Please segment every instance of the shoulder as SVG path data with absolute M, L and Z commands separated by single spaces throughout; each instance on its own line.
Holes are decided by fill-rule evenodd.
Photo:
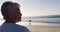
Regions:
M 29 29 L 27 27 L 20 25 L 18 25 L 18 29 L 24 32 L 29 32 Z
M 21 25 L 10 23 L 8 24 L 6 23 L 2 25 L 1 28 L 2 29 L 5 31 L 6 30 L 11 31 L 9 30 L 16 32 L 29 32 L 29 29 L 26 27 Z

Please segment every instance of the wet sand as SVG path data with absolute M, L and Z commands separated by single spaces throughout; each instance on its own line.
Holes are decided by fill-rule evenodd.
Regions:
M 31 25 L 27 25 L 29 26 L 25 26 L 31 31 L 29 32 L 60 32 L 60 27 L 56 26 L 39 26 Z

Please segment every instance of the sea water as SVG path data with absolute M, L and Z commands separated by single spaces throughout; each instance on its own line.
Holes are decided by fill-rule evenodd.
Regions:
M 60 18 L 28 18 L 30 19 L 25 18 L 23 19 L 22 20 L 22 21 L 17 23 L 17 24 L 22 25 L 33 25 L 44 26 L 60 26 Z M 0 25 L 3 25 L 1 24 L 5 21 L 4 20 L 0 20 Z M 29 21 L 30 20 L 32 21 Z
M 60 26 L 60 18 L 28 18 L 30 19 L 24 18 L 26 19 L 22 19 L 21 23 L 23 24 L 21 25 L 33 25 L 44 26 Z M 30 22 L 28 21 L 31 20 Z

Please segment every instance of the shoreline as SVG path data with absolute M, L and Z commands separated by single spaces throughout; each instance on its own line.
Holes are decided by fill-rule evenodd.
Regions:
M 26 26 L 30 31 L 31 32 L 60 32 L 60 27 L 50 26 L 41 26 L 29 25 L 31 26 L 27 25 Z

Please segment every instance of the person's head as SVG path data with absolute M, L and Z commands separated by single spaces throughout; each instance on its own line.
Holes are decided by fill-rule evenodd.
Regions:
M 1 8 L 1 12 L 3 16 L 3 18 L 7 21 L 12 21 L 16 22 L 21 21 L 21 16 L 20 7 L 19 9 L 20 5 L 18 3 L 12 2 L 6 1 L 8 2 L 4 2 Z

